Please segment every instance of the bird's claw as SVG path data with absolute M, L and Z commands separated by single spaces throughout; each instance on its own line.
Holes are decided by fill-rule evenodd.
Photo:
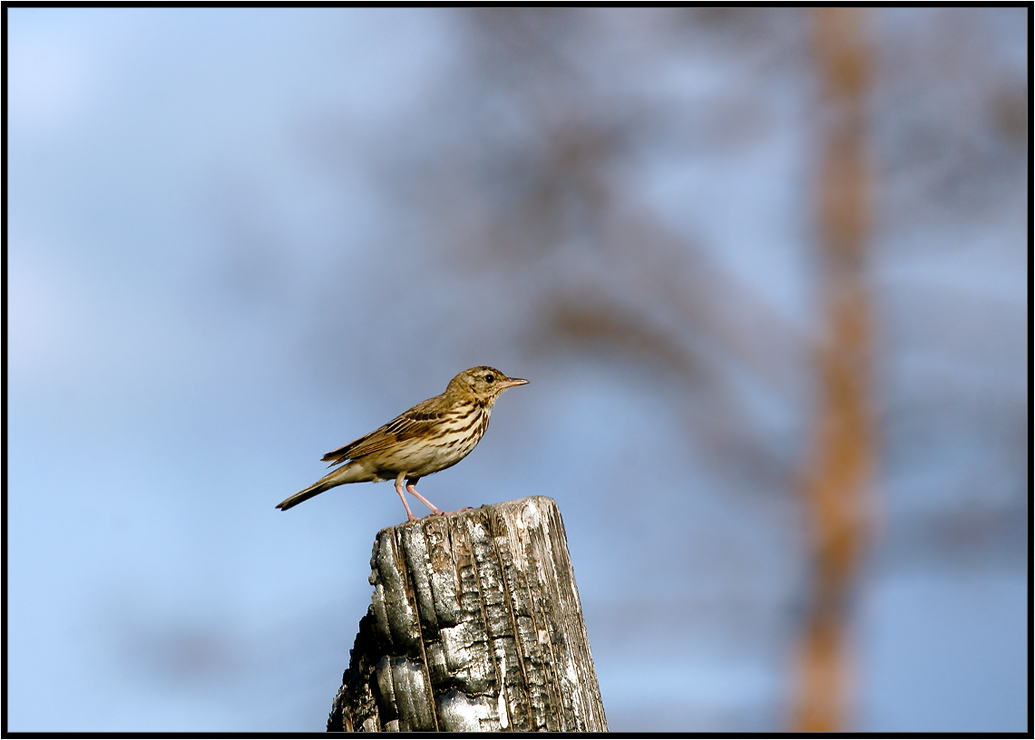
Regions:
M 417 517 L 411 514 L 406 522 L 408 523 L 422 520 L 423 518 L 434 517 L 449 515 L 471 510 L 473 508 L 468 506 L 457 510 L 446 512 L 438 509 L 434 510 L 429 514 L 424 517 Z

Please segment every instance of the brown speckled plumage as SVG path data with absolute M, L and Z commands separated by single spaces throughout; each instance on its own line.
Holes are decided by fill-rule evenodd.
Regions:
M 420 478 L 453 466 L 469 454 L 479 442 L 487 429 L 492 407 L 502 392 L 510 387 L 526 384 L 527 380 L 510 378 L 492 367 L 480 366 L 463 371 L 452 379 L 443 393 L 420 403 L 373 432 L 323 456 L 332 465 L 345 463 L 312 485 L 278 504 L 277 509 L 286 510 L 328 489 L 347 483 L 393 481 L 410 520 L 416 519 L 410 510 L 403 494 L 403 486 L 438 514 L 443 513 L 413 488 Z

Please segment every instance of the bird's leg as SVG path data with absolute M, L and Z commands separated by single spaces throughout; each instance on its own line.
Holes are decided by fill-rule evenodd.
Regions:
M 408 516 L 408 521 L 414 521 L 418 518 L 414 516 L 409 508 L 403 492 L 403 484 L 405 473 L 398 476 L 395 482 L 395 488 L 403 504 Z M 411 484 L 408 488 L 412 488 Z
M 412 494 L 432 510 L 432 515 L 441 515 L 445 513 L 416 491 L 415 486 L 415 482 L 408 482 L 406 486 L 406 491 Z

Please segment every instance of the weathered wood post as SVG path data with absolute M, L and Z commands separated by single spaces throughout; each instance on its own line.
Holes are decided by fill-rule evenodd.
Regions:
M 343 683 L 335 698 L 328 722 L 328 731 L 602 731 L 608 730 L 559 509 L 553 499 L 536 496 L 387 528 L 378 533 L 371 560 L 372 605 L 362 620 Z

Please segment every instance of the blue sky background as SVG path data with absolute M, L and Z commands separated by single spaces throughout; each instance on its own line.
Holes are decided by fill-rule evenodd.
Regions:
M 266 731 L 322 729 L 370 595 L 368 555 L 376 531 L 403 519 L 389 484 L 341 487 L 285 514 L 273 506 L 324 473 L 319 457 L 440 391 L 456 371 L 484 362 L 532 382 L 500 399 L 488 435 L 464 464 L 422 482 L 422 493 L 447 510 L 542 493 L 559 501 L 611 730 L 773 731 L 787 728 L 795 647 L 808 581 L 802 514 L 789 486 L 805 452 L 813 400 L 808 339 L 817 328 L 814 199 L 818 108 L 804 12 L 793 10 L 682 13 L 666 10 L 571 10 L 530 23 L 541 49 L 525 49 L 504 31 L 508 18 L 446 9 L 101 9 L 7 8 L 7 484 L 8 728 L 13 731 Z M 881 460 L 874 494 L 876 527 L 852 608 L 854 731 L 1023 731 L 1028 717 L 1028 473 L 1027 20 L 1024 9 L 913 9 L 872 14 L 877 68 L 870 135 L 877 178 L 871 276 L 878 331 L 877 374 Z M 555 329 L 566 305 L 599 299 L 636 317 L 679 352 L 652 365 L 641 350 L 577 344 Z M 538 183 L 559 139 L 591 181 Z M 560 212 L 554 221 L 523 219 L 521 213 Z M 716 455 L 715 440 L 748 452 Z

